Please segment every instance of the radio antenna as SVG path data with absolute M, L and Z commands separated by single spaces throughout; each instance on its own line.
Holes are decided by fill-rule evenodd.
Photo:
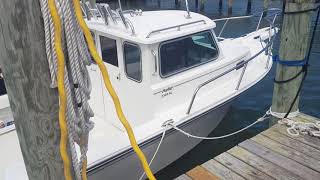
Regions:
M 187 12 L 187 16 L 186 17 L 187 19 L 191 18 L 190 13 L 188 0 L 185 0 L 185 4 Z M 119 0 L 119 1 L 120 1 L 121 0 Z
M 122 12 L 122 9 L 121 0 L 118 0 L 119 8 Z

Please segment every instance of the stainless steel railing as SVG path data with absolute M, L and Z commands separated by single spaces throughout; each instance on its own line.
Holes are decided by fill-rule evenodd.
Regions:
M 258 14 L 255 14 L 246 16 L 231 17 L 216 19 L 212 20 L 215 22 L 221 21 L 225 21 L 225 22 L 222 27 L 218 35 L 218 38 L 220 38 L 223 33 L 225 28 L 230 20 L 245 19 L 251 18 L 256 16 Z M 263 19 L 264 13 L 269 12 L 275 12 L 274 15 L 273 22 L 275 21 L 276 17 L 277 17 L 279 12 L 283 11 L 282 10 L 278 8 L 271 8 L 267 10 L 265 10 L 262 12 L 261 12 L 260 16 L 256 29 L 256 31 L 259 30 L 262 19 Z M 268 20 L 267 18 L 264 19 Z
M 155 30 L 151 31 L 146 37 L 146 38 L 150 38 L 150 36 L 156 33 L 161 33 L 159 32 L 164 31 L 177 28 L 178 32 L 179 31 L 181 27 L 193 24 L 201 23 L 202 22 L 204 24 L 206 24 L 206 21 L 204 20 L 197 20 L 199 21 L 195 21 L 191 22 L 178 25 L 168 27 Z
M 247 68 L 248 63 L 254 59 L 262 53 L 268 53 L 268 58 L 267 63 L 269 63 L 270 59 L 270 54 L 273 43 L 275 36 L 272 36 L 272 31 L 276 32 L 276 29 L 274 25 L 275 23 L 276 18 L 281 10 L 277 8 L 278 13 L 275 13 L 274 17 L 272 21 L 269 21 L 270 25 L 269 34 L 269 40 L 266 46 L 262 48 L 259 52 L 252 56 L 248 59 L 240 62 L 234 67 L 229 69 L 218 75 L 198 85 L 193 94 L 187 110 L 186 114 L 190 114 L 193 105 L 196 97 L 200 89 L 212 82 L 230 73 L 235 70 L 237 70 L 243 68 L 241 73 L 237 84 L 235 90 L 239 90 L 243 77 Z M 226 20 L 226 23 L 223 25 L 222 32 L 219 33 L 219 37 L 221 35 L 229 19 L 240 19 L 252 17 L 253 16 L 245 16 L 243 17 L 238 17 L 226 18 L 214 20 L 215 21 L 219 21 Z M 260 16 L 259 23 L 258 23 L 256 31 L 258 30 L 260 26 L 261 20 L 264 16 Z M 272 11 L 276 10 L 275 9 L 274 7 L 271 11 Z M 268 66 L 267 64 L 266 69 Z

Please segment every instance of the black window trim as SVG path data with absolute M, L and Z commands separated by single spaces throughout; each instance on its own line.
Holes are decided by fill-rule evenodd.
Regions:
M 158 58 L 159 74 L 162 79 L 164 79 L 172 76 L 183 72 L 199 66 L 212 62 L 219 58 L 220 54 L 219 46 L 218 45 L 215 37 L 213 33 L 213 30 L 204 30 L 206 31 L 202 31 L 191 34 L 177 38 L 165 41 L 160 43 L 159 47 L 158 48 Z M 205 33 L 203 32 L 208 32 L 210 33 L 218 52 L 216 56 L 213 58 L 207 61 L 202 63 L 196 64 L 192 66 L 175 71 L 166 75 L 163 75 L 161 69 L 161 47 L 165 44 L 166 44 L 177 41 L 183 39 L 187 38 L 185 37 L 190 37 L 197 34 L 201 33 Z
M 126 75 L 127 78 L 134 81 L 138 83 L 141 83 L 143 79 L 142 63 L 142 53 L 141 49 L 139 45 L 135 43 L 127 41 L 124 41 L 122 45 L 123 55 L 124 71 Z M 140 69 L 141 77 L 140 81 L 137 80 L 129 76 L 127 72 L 126 65 L 126 60 L 124 46 L 126 44 L 131 45 L 137 47 L 138 47 L 140 54 Z

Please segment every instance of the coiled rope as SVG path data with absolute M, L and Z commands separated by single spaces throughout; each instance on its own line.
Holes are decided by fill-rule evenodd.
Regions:
M 64 163 L 64 173 L 66 179 L 72 179 L 70 169 L 71 164 L 66 151 L 68 142 L 75 178 L 78 180 L 82 179 L 87 180 L 86 173 L 87 159 L 86 155 L 88 147 L 88 136 L 89 132 L 93 127 L 93 123 L 88 119 L 94 115 L 88 103 L 91 90 L 91 84 L 86 66 L 90 64 L 91 58 L 87 49 L 83 35 L 75 19 L 72 3 L 67 0 L 39 0 L 43 17 L 45 33 L 46 47 L 46 52 L 52 81 L 51 84 L 52 89 L 57 87 L 63 93 L 59 93 L 60 107 L 59 116 L 59 120 L 61 128 L 60 152 Z M 80 147 L 80 151 L 81 155 L 79 160 L 77 155 L 76 144 Z M 68 54 L 66 62 L 63 52 L 65 49 Z M 65 125 L 67 129 L 63 128 Z

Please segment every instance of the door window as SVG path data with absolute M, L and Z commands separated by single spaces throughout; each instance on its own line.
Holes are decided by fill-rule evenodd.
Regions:
M 118 62 L 117 49 L 116 40 L 108 38 L 109 37 L 100 36 L 100 41 L 102 57 L 103 61 L 107 63 L 115 66 L 118 67 Z
M 138 45 L 137 45 L 130 43 L 124 43 L 124 57 L 125 71 L 127 76 L 131 79 L 138 82 L 141 82 L 142 78 L 141 56 L 141 51 Z

